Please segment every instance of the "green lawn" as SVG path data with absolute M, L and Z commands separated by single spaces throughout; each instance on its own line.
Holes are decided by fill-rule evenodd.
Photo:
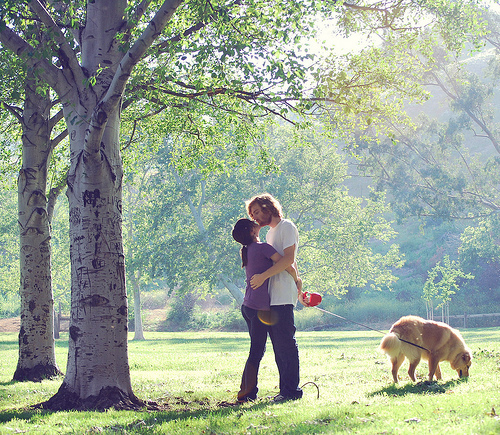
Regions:
M 447 363 L 441 363 L 443 380 L 429 384 L 421 381 L 426 380 L 427 366 L 424 361 L 417 369 L 418 383 L 408 381 L 406 362 L 399 373 L 403 378 L 397 387 L 391 383 L 390 363 L 376 350 L 382 335 L 372 331 L 340 332 L 301 332 L 297 334 L 301 360 L 301 380 L 304 385 L 304 398 L 299 401 L 275 404 L 266 398 L 277 393 L 278 376 L 270 343 L 260 371 L 260 401 L 240 406 L 228 406 L 228 402 L 234 402 L 249 345 L 247 334 L 214 332 L 164 333 L 146 333 L 147 342 L 129 342 L 130 365 L 134 391 L 140 398 L 168 405 L 166 411 L 158 412 L 109 411 L 105 412 L 48 412 L 32 410 L 30 406 L 48 399 L 57 391 L 62 379 L 37 383 L 15 383 L 11 381 L 17 361 L 17 338 L 15 334 L 0 334 L 0 434 L 30 433 L 43 434 L 161 434 L 317 434 L 340 433 L 375 434 L 443 434 L 447 433 L 472 434 L 500 433 L 500 331 L 490 328 L 461 331 L 474 355 L 469 380 L 460 380 Z M 57 341 L 57 359 L 61 370 L 66 368 L 67 336 Z

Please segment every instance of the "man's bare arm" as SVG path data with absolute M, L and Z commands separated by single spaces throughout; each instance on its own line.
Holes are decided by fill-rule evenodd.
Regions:
M 283 257 L 271 267 L 261 274 L 257 274 L 253 275 L 250 282 L 253 289 L 260 287 L 265 281 L 267 279 L 285 270 L 295 264 L 295 245 L 285 248 Z

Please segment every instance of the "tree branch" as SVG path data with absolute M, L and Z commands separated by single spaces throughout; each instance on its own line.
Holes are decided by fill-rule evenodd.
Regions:
M 39 17 L 42 22 L 55 36 L 55 43 L 59 46 L 58 55 L 60 61 L 63 68 L 67 68 L 74 77 L 75 78 L 74 82 L 77 87 L 83 86 L 84 80 L 86 78 L 82 70 L 73 50 L 68 43 L 65 36 L 62 32 L 60 28 L 55 22 L 45 7 L 41 3 L 39 0 L 33 0 L 29 2 L 30 9 Z M 57 83 L 53 87 L 57 90 Z M 61 91 L 57 93 L 61 96 Z
M 9 112 L 16 118 L 19 123 L 22 123 L 22 118 L 23 120 L 22 113 L 22 109 L 18 107 L 9 105 L 4 101 L 0 101 L 0 107 L 5 109 Z
M 65 82 L 61 70 L 56 67 L 45 59 L 39 59 L 35 56 L 30 56 L 37 50 L 13 31 L 13 30 L 6 26 L 3 30 L 0 31 L 0 43 L 14 53 L 20 58 L 24 60 L 27 64 L 34 67 L 39 66 L 40 68 L 40 74 L 47 83 L 54 89 L 61 88 L 61 83 Z
M 457 102 L 465 113 L 473 120 L 475 124 L 479 126 L 485 133 L 499 155 L 500 153 L 500 143 L 496 139 L 493 134 L 488 128 L 486 124 L 479 119 L 470 109 L 466 107 L 460 102 L 460 98 L 456 95 L 450 92 L 443 82 L 439 78 L 435 73 L 431 73 L 432 77 L 436 80 L 436 83 L 451 100 Z

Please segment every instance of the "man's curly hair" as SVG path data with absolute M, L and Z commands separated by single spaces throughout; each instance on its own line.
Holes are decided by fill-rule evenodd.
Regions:
M 281 206 L 278 200 L 274 198 L 271 194 L 267 193 L 255 196 L 249 200 L 245 202 L 248 215 L 253 219 L 250 211 L 252 206 L 255 204 L 259 204 L 262 210 L 266 210 L 270 212 L 272 216 L 283 218 L 282 210 Z

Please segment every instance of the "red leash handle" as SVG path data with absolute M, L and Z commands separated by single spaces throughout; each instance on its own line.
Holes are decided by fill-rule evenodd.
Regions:
M 308 305 L 309 307 L 313 307 L 318 305 L 322 302 L 322 297 L 319 293 L 315 293 L 303 292 L 303 296 L 304 300 Z

